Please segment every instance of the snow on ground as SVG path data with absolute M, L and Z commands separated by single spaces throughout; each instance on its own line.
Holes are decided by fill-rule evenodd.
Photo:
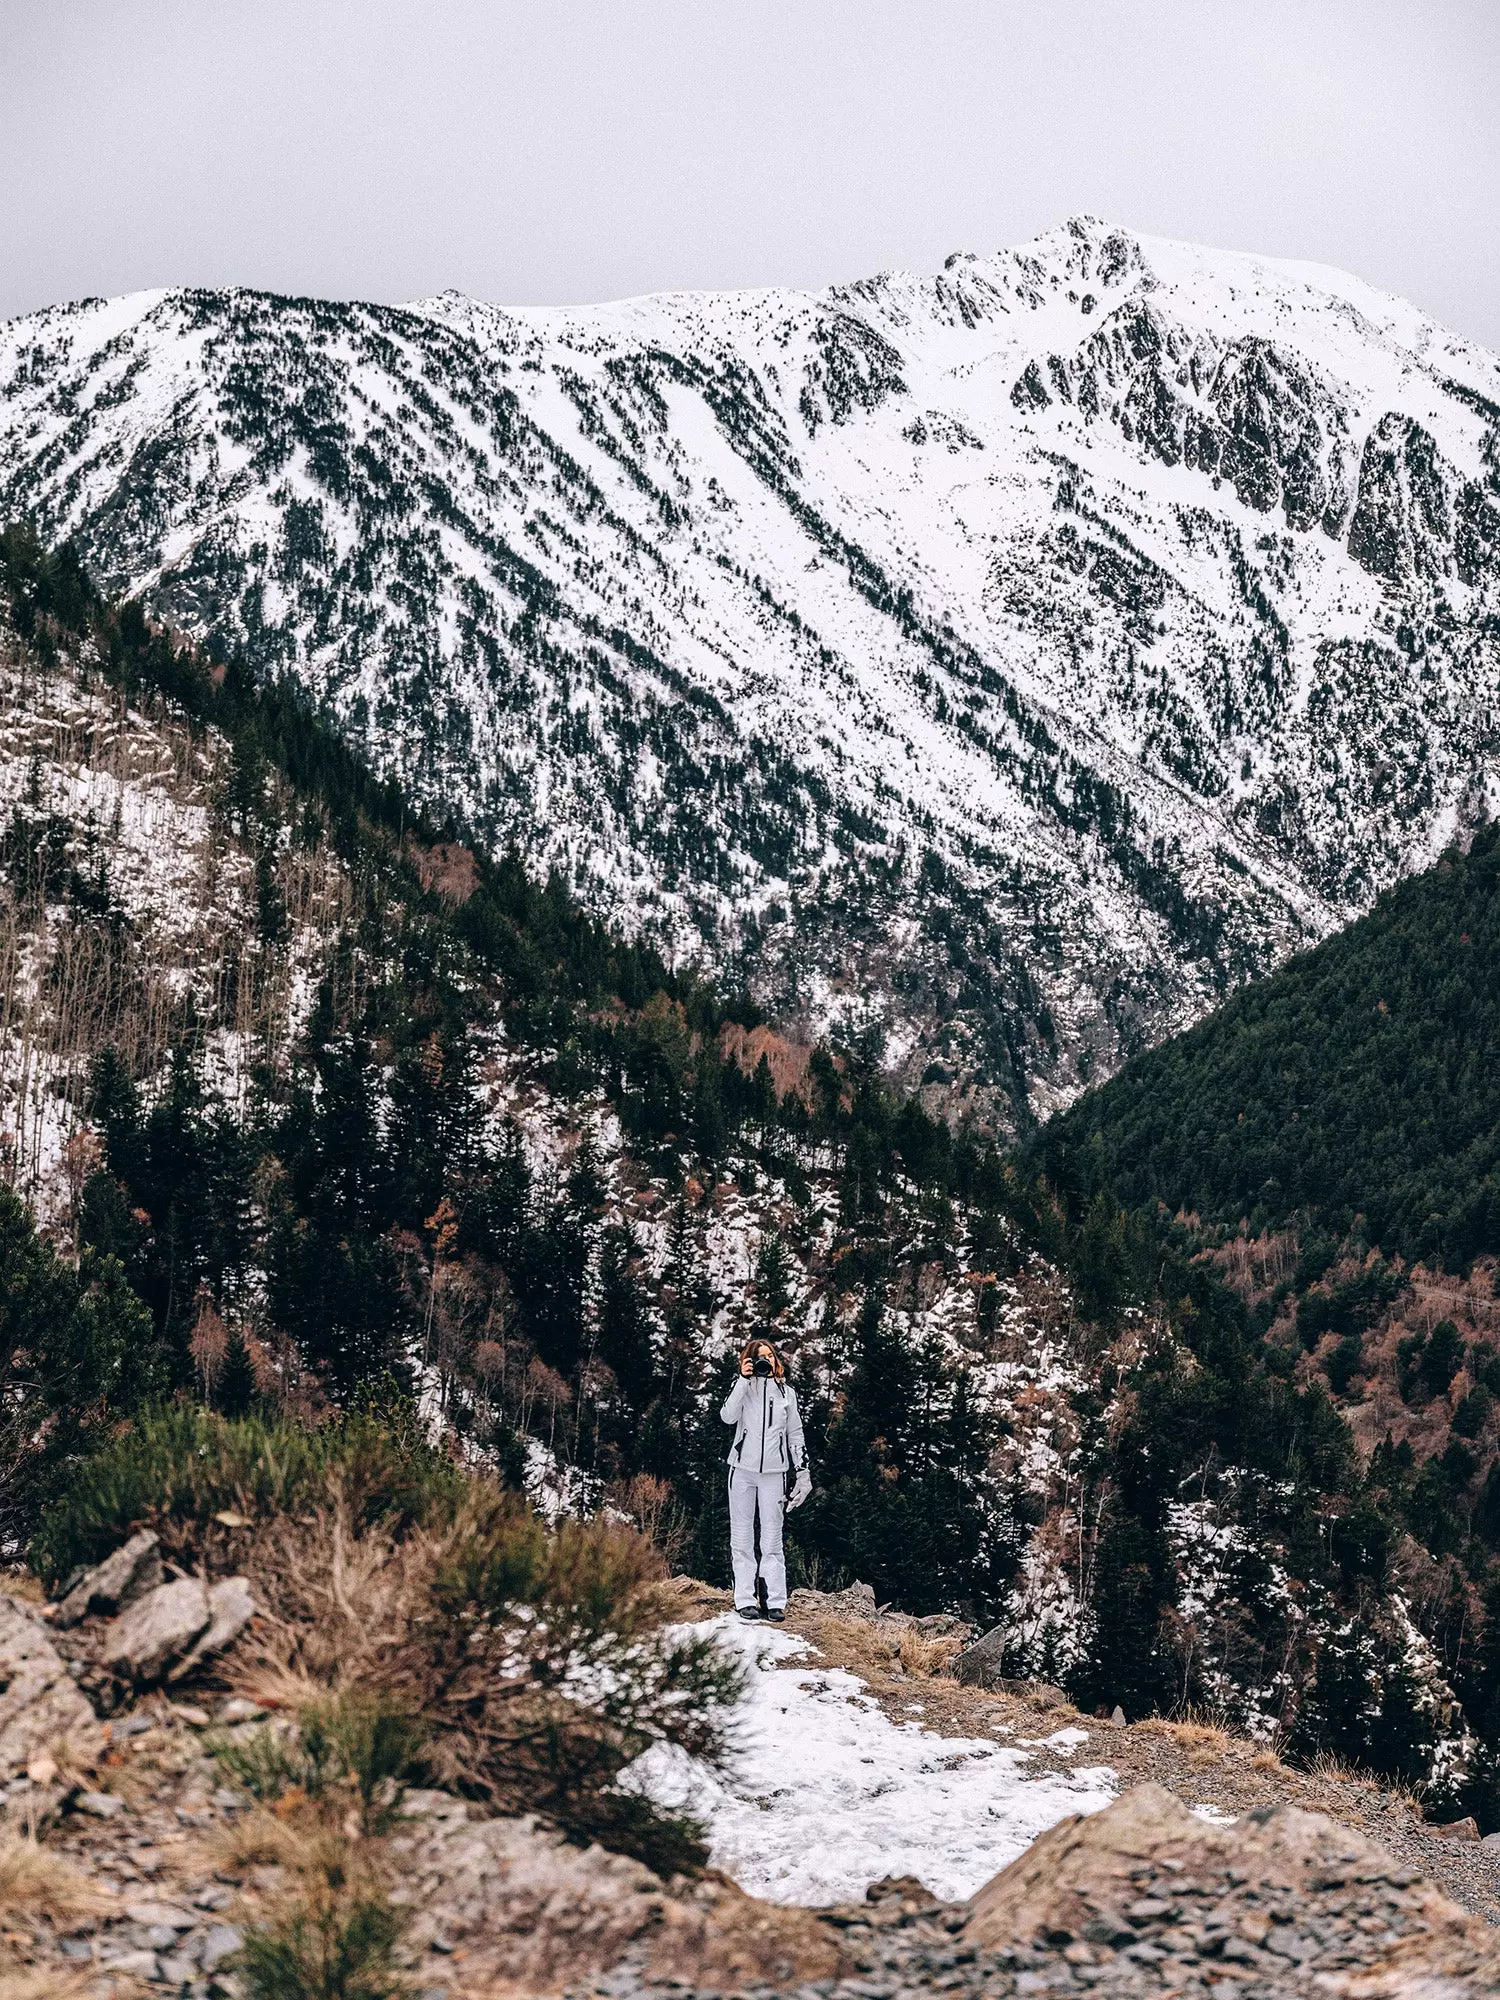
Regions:
M 915 1721 L 893 1724 L 853 1673 L 820 1665 L 815 1649 L 793 1634 L 745 1624 L 730 1615 L 694 1628 L 743 1653 L 750 1675 L 736 1731 L 737 1753 L 729 1773 L 720 1776 L 675 1751 L 655 1748 L 632 1767 L 633 1780 L 664 1808 L 690 1810 L 708 1827 L 712 1861 L 749 1892 L 777 1902 L 818 1906 L 860 1898 L 871 1884 L 887 1876 L 913 1875 L 942 1899 L 966 1899 L 1047 1829 L 1068 1815 L 1101 1810 L 1116 1796 L 1116 1774 L 1106 1766 L 1028 1776 L 1037 1748 L 1002 1746 L 988 1739 L 942 1738 Z M 1080 1732 L 1070 1730 L 1047 1742 L 1054 1754 L 1069 1755 Z

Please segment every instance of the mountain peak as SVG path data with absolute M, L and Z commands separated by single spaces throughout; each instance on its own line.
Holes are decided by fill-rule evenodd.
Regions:
M 737 970 L 798 1034 L 880 1030 L 890 1064 L 944 1110 L 1024 1123 L 1283 953 L 1339 924 L 1500 796 L 1488 717 L 1500 686 L 1500 367 L 1413 310 L 1334 273 L 1154 239 L 1081 215 L 1026 246 L 825 290 L 669 294 L 580 310 L 498 309 L 451 290 L 401 309 L 221 292 L 157 293 L 26 317 L 0 331 L 0 503 L 78 541 L 109 587 L 143 594 L 174 625 L 302 678 L 390 770 L 678 957 Z

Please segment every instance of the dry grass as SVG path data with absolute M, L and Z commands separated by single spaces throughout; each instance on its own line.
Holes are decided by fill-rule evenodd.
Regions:
M 926 1637 L 908 1628 L 900 1636 L 898 1655 L 903 1670 L 910 1675 L 929 1677 L 943 1672 L 964 1648 L 964 1641 L 951 1637 Z
M 10 1837 L 0 1842 L 0 1921 L 44 1917 L 62 1927 L 112 1909 L 116 1906 L 65 1858 L 48 1850 L 32 1837 Z
M 1318 1750 L 1309 1760 L 1306 1767 L 1308 1774 L 1319 1782 L 1354 1786 L 1369 1790 L 1386 1789 L 1372 1775 L 1330 1751 Z
M 276 1865 L 299 1875 L 314 1864 L 318 1826 L 304 1827 L 294 1815 L 258 1806 L 219 1828 L 207 1849 L 207 1863 L 213 1871 L 235 1876 L 257 1865 Z
M 898 1670 L 908 1676 L 929 1678 L 941 1673 L 964 1647 L 961 1639 L 927 1637 L 911 1626 L 895 1628 L 859 1619 L 820 1617 L 808 1621 L 809 1637 L 831 1663 L 854 1673 L 879 1674 Z
M 1318 1751 L 1310 1758 L 1305 1768 L 1307 1775 L 1319 1783 L 1341 1785 L 1379 1794 L 1395 1802 L 1419 1821 L 1425 1818 L 1425 1786 L 1370 1772 L 1328 1751 Z
M 1233 1738 L 1221 1725 L 1192 1718 L 1174 1718 L 1153 1716 L 1141 1719 L 1135 1726 L 1142 1733 L 1166 1736 L 1188 1751 L 1211 1754 L 1215 1759 L 1229 1755 Z
M 96 1975 L 93 1971 L 61 1972 L 49 1967 L 45 1969 L 0 1970 L 0 2000 L 83 2000 L 96 1992 Z

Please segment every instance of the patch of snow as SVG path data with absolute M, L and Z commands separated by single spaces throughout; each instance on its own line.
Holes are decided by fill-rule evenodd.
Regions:
M 821 1906 L 856 1899 L 883 1876 L 914 1875 L 940 1899 L 965 1899 L 1063 1817 L 1102 1810 L 1117 1795 L 1116 1775 L 1108 1769 L 1028 1775 L 1032 1753 L 979 1738 L 944 1738 L 914 1722 L 894 1723 L 883 1713 L 858 1676 L 821 1664 L 805 1641 L 724 1616 L 693 1628 L 744 1655 L 748 1685 L 737 1720 L 735 1764 L 727 1775 L 716 1774 L 678 1752 L 655 1748 L 631 1766 L 630 1781 L 663 1807 L 691 1812 L 708 1827 L 712 1862 L 750 1892 L 773 1901 Z

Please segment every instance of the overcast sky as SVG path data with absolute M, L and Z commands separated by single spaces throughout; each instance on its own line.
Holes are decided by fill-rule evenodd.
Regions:
M 501 303 L 575 303 L 670 287 L 814 286 L 891 267 L 933 270 L 952 249 L 994 250 L 1089 210 L 1142 231 L 1344 265 L 1500 350 L 1500 0 L 993 0 L 987 5 L 931 0 L 573 0 L 0 0 L 0 317 L 66 298 L 165 284 L 244 284 L 393 301 L 453 286 Z

